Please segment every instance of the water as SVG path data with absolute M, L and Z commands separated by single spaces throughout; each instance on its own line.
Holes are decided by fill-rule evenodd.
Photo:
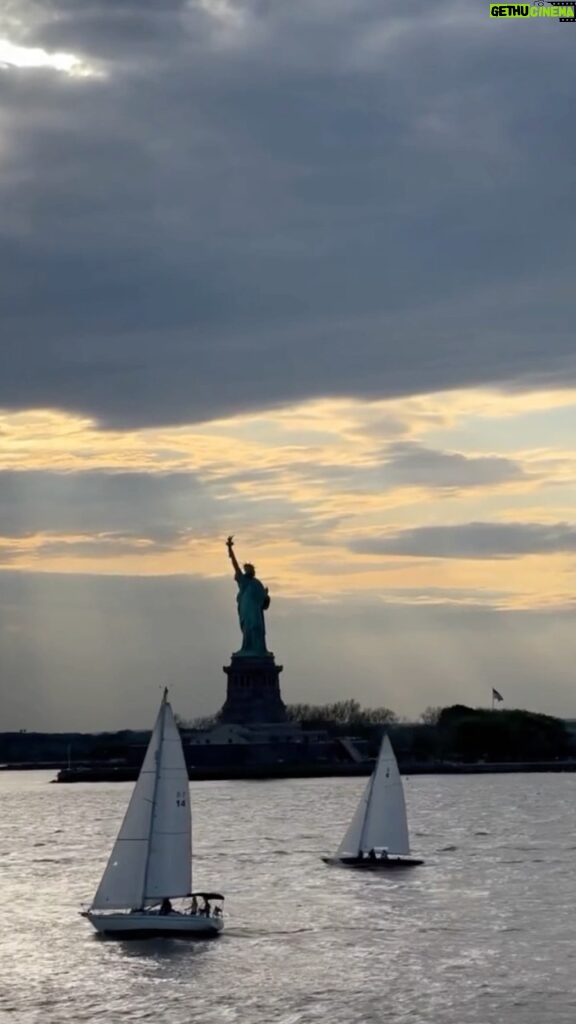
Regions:
M 227 929 L 217 941 L 195 943 L 173 939 L 121 942 L 99 938 L 78 914 L 79 904 L 92 898 L 132 788 L 125 784 L 53 786 L 45 773 L 0 773 L 0 884 L 3 923 L 0 929 L 0 1022 L 23 1024 L 150 1022 L 161 1024 L 300 1024 L 304 1022 L 375 1024 L 572 1024 L 576 1014 L 576 775 L 527 775 L 479 777 L 412 777 L 405 782 L 414 849 L 424 855 L 427 865 L 399 875 L 362 874 L 325 866 L 319 856 L 335 849 L 365 781 L 337 779 L 194 784 L 193 793 L 195 819 L 195 886 L 222 888 L 227 895 Z

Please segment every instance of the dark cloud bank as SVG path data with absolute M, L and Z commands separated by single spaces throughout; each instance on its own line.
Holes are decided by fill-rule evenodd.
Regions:
M 2 31 L 18 44 L 73 52 L 102 65 L 106 77 L 70 78 L 48 69 L 0 69 L 3 142 L 0 194 L 4 214 L 0 243 L 0 298 L 3 338 L 0 354 L 0 406 L 50 405 L 90 412 L 109 425 L 190 420 L 314 395 L 349 394 L 377 397 L 483 383 L 517 386 L 574 382 L 574 306 L 573 99 L 576 76 L 570 27 L 545 19 L 512 27 L 490 20 L 486 5 L 413 5 L 406 19 L 377 2 L 230 3 L 239 30 L 217 23 L 205 4 L 53 0 L 31 4 L 21 0 L 21 22 Z

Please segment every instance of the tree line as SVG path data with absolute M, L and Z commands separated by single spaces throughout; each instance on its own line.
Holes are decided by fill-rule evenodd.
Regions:
M 576 759 L 576 737 L 564 720 L 519 709 L 493 710 L 456 705 L 444 708 L 432 707 L 426 708 L 417 722 L 400 721 L 395 713 L 387 707 L 363 708 L 355 698 L 324 704 L 291 704 L 287 709 L 289 719 L 306 729 L 324 731 L 329 739 L 346 736 L 363 741 L 359 747 L 368 758 L 376 755 L 383 730 L 388 731 L 400 762 L 406 765 L 410 763 L 546 762 Z M 149 731 L 124 731 L 115 733 L 79 734 L 0 733 L 0 763 L 32 762 L 36 763 L 126 760 L 130 763 L 138 761 L 149 736 Z M 183 730 L 212 728 L 217 722 L 216 716 L 186 721 L 179 719 L 179 725 Z
M 388 731 L 399 759 L 405 763 L 454 762 L 458 763 L 551 761 L 576 758 L 576 738 L 563 720 L 519 709 L 492 710 L 461 705 L 427 707 L 416 722 L 400 721 L 396 713 L 388 707 L 365 708 L 355 699 L 349 699 L 323 704 L 296 703 L 287 706 L 288 719 L 304 728 L 322 730 L 335 737 L 346 735 L 366 741 L 372 754 L 376 753 L 383 730 Z M 187 724 L 188 728 L 209 728 L 218 723 L 216 717 L 208 719 L 197 719 Z

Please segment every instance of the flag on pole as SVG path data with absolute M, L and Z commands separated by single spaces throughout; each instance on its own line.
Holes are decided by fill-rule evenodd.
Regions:
M 500 692 L 494 688 L 492 688 L 492 698 L 500 702 L 504 700 L 504 699 Z

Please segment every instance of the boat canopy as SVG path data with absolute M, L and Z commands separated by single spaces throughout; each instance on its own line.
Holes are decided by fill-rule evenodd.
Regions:
M 222 894 L 211 892 L 194 892 L 189 894 L 188 893 L 189 897 L 199 897 L 210 900 L 224 900 L 224 896 Z

